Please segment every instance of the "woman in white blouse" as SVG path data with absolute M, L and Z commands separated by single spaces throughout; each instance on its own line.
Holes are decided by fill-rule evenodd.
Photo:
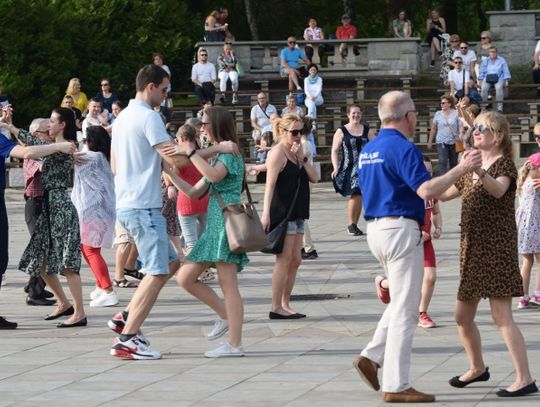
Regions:
M 317 116 L 317 106 L 323 105 L 324 101 L 322 94 L 323 80 L 318 74 L 318 68 L 316 64 L 310 64 L 308 67 L 309 76 L 304 79 L 304 88 L 306 96 L 305 100 L 305 104 L 307 108 L 307 116 L 315 120 Z

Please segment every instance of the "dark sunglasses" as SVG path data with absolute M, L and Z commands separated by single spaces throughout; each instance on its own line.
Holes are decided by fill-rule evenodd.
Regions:
M 468 49 L 468 47 L 460 47 L 460 49 Z
M 490 38 L 488 37 L 481 37 L 482 40 Z
M 456 61 L 453 63 L 457 65 L 458 64 L 462 64 L 462 61 Z
M 202 57 L 206 57 L 209 55 L 205 54 L 198 54 Z
M 287 130 L 292 136 L 297 137 L 300 135 L 301 131 L 302 130 L 295 129 L 293 130 Z
M 296 44 L 296 41 L 288 41 L 289 44 Z
M 489 130 L 488 127 L 483 124 L 478 124 L 480 125 L 474 125 L 473 128 L 473 132 L 476 131 L 483 134 L 484 133 L 488 130 Z

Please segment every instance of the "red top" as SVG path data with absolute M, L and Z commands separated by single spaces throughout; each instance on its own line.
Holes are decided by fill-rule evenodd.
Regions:
M 350 25 L 346 27 L 342 25 L 337 27 L 336 31 L 336 35 L 337 39 L 344 40 L 350 39 L 352 38 L 356 38 L 357 33 L 357 29 L 354 25 Z
M 209 200 L 209 195 L 208 193 L 201 198 L 197 197 L 190 197 L 179 191 L 177 201 L 177 210 L 180 215 L 185 216 L 190 216 L 205 213 L 206 214 Z M 191 185 L 195 185 L 202 177 L 200 173 L 192 163 L 191 165 L 180 168 L 178 174 L 182 179 Z

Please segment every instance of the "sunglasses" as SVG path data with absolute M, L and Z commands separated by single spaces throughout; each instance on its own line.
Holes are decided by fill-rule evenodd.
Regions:
M 296 41 L 288 41 L 289 44 L 296 44 Z
M 463 64 L 462 63 L 462 61 L 455 61 L 454 64 L 459 65 Z
M 464 49 L 468 49 L 468 47 L 461 47 L 459 48 L 463 50 Z
M 489 130 L 488 127 L 483 124 L 478 124 L 480 125 L 474 125 L 473 128 L 473 132 L 476 131 L 483 134 L 484 133 L 488 130 Z
M 488 37 L 481 37 L 482 40 L 490 38 Z
M 286 130 L 294 137 L 298 137 L 300 135 L 301 131 L 302 130 L 295 129 L 291 130 L 290 129 Z
M 209 55 L 205 54 L 198 54 L 202 57 L 206 57 Z
M 109 86 L 109 83 L 102 83 L 101 86 Z

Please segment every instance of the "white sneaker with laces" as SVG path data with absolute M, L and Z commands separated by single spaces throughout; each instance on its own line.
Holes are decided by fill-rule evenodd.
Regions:
M 119 302 L 117 295 L 114 291 L 108 293 L 102 290 L 102 294 L 90 302 L 90 307 L 104 307 L 117 305 Z
M 101 288 L 96 286 L 96 287 L 90 294 L 90 299 L 93 300 L 94 300 L 100 296 L 104 292 Z
M 215 321 L 214 326 L 212 330 L 207 336 L 208 340 L 212 341 L 213 340 L 217 339 L 222 336 L 229 330 L 228 321 L 223 319 L 219 319 Z
M 208 351 L 203 355 L 208 358 L 231 357 L 243 357 L 245 354 L 244 350 L 242 346 L 236 347 L 231 346 L 228 342 L 222 342 L 218 347 L 212 350 Z
M 162 354 L 158 351 L 153 350 L 141 342 L 139 338 L 135 335 L 130 339 L 124 342 L 117 338 L 113 341 L 113 345 L 110 351 L 110 355 L 124 359 L 139 360 L 145 360 L 160 359 Z

